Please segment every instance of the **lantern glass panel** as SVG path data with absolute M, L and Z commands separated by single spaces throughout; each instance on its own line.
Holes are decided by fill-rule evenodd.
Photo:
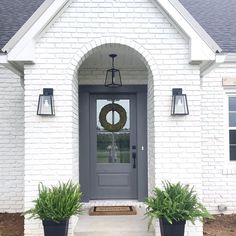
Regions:
M 186 95 L 182 95 L 184 94 L 180 95 L 175 95 L 173 96 L 172 107 L 172 114 L 175 115 L 186 115 L 190 112 L 188 112 L 188 107 Z
M 54 110 L 53 97 L 50 95 L 41 95 L 39 96 L 38 111 L 38 115 L 54 115 Z
M 111 70 L 107 70 L 105 85 L 105 86 L 110 87 L 117 87 L 122 86 L 120 71 L 116 69 L 109 69 Z

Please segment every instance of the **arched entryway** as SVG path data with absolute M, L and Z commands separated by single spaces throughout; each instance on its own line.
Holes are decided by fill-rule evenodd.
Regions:
M 146 51 L 133 43 L 132 47 L 127 43 L 115 43 L 104 43 L 85 52 L 88 48 L 85 47 L 78 55 L 76 61 L 80 56 L 79 64 L 77 61 L 76 72 L 74 75 L 74 109 L 77 105 L 80 108 L 74 114 L 78 114 L 79 120 L 74 117 L 75 125 L 77 121 L 79 129 L 78 134 L 74 133 L 75 140 L 74 147 L 77 148 L 79 143 L 78 153 L 74 150 L 75 158 L 79 156 L 79 163 L 78 175 L 82 190 L 84 194 L 84 201 L 88 201 L 92 199 L 135 199 L 140 201 L 144 200 L 148 193 L 148 189 L 155 178 L 155 167 L 148 164 L 154 159 L 153 151 L 147 151 L 152 148 L 154 127 L 153 122 L 153 72 L 149 63 L 152 61 Z M 109 131 L 101 125 L 100 115 L 102 108 L 108 104 L 119 105 L 125 110 L 126 116 L 126 121 L 124 126 L 120 129 L 116 131 Z M 110 68 L 111 64 L 109 56 L 112 53 L 117 54 L 116 67 L 120 69 L 121 73 L 123 86 L 116 88 L 106 88 L 104 85 L 106 70 Z M 108 121 L 117 123 L 121 117 L 112 110 L 106 117 Z M 155 64 L 151 63 L 152 67 L 155 68 Z M 75 176 L 77 175 L 75 167 Z

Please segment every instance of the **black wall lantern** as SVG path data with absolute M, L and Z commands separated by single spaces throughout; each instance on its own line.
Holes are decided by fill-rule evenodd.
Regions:
M 182 94 L 182 88 L 173 88 L 172 91 L 172 100 L 171 111 L 171 115 L 189 115 L 189 111 L 188 107 L 187 98 L 186 94 Z
M 51 116 L 55 115 L 54 103 L 53 94 L 53 89 L 51 88 L 44 88 L 43 90 L 43 94 L 39 95 L 38 106 L 37 111 L 37 115 Z
M 106 72 L 105 85 L 107 87 L 114 88 L 122 86 L 122 84 L 120 70 L 114 68 L 114 58 L 118 56 L 115 54 L 111 54 L 109 55 L 112 59 L 112 68 L 106 71 L 108 72 Z

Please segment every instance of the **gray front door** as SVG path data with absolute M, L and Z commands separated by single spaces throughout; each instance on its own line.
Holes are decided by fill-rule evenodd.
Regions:
M 111 94 L 103 95 L 90 95 L 90 156 L 90 185 L 91 199 L 138 199 L 137 182 L 137 162 L 136 157 L 137 135 L 137 123 L 136 96 L 131 94 Z M 126 121 L 122 128 L 113 132 L 109 130 L 110 129 L 103 126 L 101 122 L 101 117 L 99 118 L 102 108 L 110 103 L 113 108 L 115 103 L 119 105 L 126 111 Z M 117 124 L 122 117 L 113 109 L 105 115 L 106 121 L 110 124 Z

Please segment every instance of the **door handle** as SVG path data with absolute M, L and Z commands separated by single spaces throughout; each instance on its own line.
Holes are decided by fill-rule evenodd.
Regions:
M 132 152 L 133 164 L 133 168 L 136 168 L 136 152 Z

